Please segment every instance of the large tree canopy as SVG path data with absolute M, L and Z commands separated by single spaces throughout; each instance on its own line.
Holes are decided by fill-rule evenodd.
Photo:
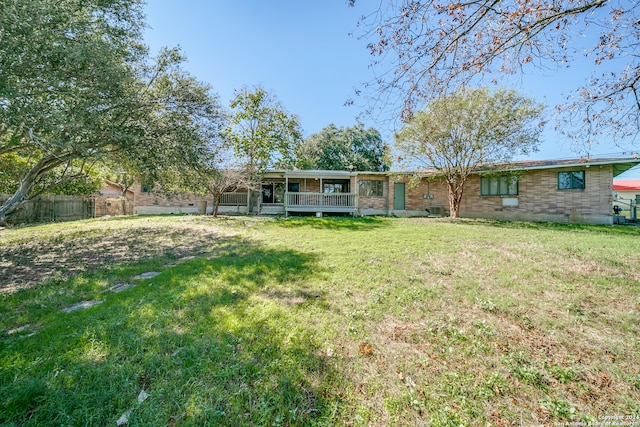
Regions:
M 293 160 L 295 147 L 301 140 L 301 131 L 298 117 L 293 114 L 288 114 L 274 96 L 261 87 L 257 87 L 251 90 L 245 87 L 236 92 L 235 96 L 230 105 L 233 111 L 231 121 L 227 131 L 227 137 L 237 157 L 246 164 L 248 168 L 260 172 L 272 167 L 288 167 Z
M 296 148 L 296 166 L 303 169 L 340 170 L 373 171 L 382 171 L 389 170 L 389 146 L 383 141 L 379 132 L 374 128 L 365 129 L 361 123 L 349 128 L 337 127 L 332 124 L 323 129 L 318 133 L 312 135 Z
M 569 136 L 591 138 L 605 132 L 618 139 L 636 136 L 640 129 L 640 2 L 632 0 L 391 0 L 380 4 L 381 8 L 363 21 L 366 36 L 374 39 L 368 46 L 372 54 L 380 57 L 380 61 L 393 64 L 389 72 L 380 74 L 375 81 L 378 96 L 398 96 L 402 102 L 404 119 L 408 119 L 418 105 L 439 95 L 471 82 L 474 78 L 487 77 L 496 80 L 499 73 L 516 73 L 535 65 L 545 69 L 569 66 L 578 55 L 585 55 L 593 61 L 593 75 L 568 95 L 568 102 L 558 107 L 564 120 L 560 122 Z M 387 98 L 385 102 L 396 102 Z
M 435 169 L 448 185 L 450 215 L 457 218 L 466 180 L 470 175 L 481 167 L 509 160 L 516 154 L 527 154 L 537 148 L 539 135 L 542 129 L 540 118 L 543 107 L 531 100 L 518 95 L 515 91 L 502 89 L 492 92 L 484 87 L 473 89 L 461 89 L 449 95 L 440 98 L 430 103 L 426 110 L 418 112 L 396 136 L 397 149 L 405 156 L 404 161 L 412 166 L 427 169 Z
M 142 3 L 136 0 L 23 0 L 4 2 L 0 11 L 0 142 L 2 162 L 11 163 L 14 170 L 13 196 L 0 207 L 0 222 L 28 198 L 68 180 L 85 177 L 87 165 L 108 160 L 154 179 L 167 170 L 199 159 L 219 134 L 223 119 L 218 101 L 209 88 L 181 71 L 179 64 L 183 59 L 178 50 L 165 50 L 153 61 L 149 59 L 146 49 L 141 43 Z

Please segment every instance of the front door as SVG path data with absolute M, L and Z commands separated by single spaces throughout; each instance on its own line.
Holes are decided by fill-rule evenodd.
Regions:
M 394 201 L 393 199 L 394 210 L 405 210 L 405 183 L 394 183 Z

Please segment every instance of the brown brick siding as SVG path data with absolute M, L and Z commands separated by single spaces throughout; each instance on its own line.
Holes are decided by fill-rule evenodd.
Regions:
M 613 174 L 611 166 L 594 166 L 590 168 L 563 168 L 548 170 L 534 170 L 525 172 L 520 176 L 518 196 L 504 196 L 518 198 L 518 207 L 502 207 L 502 196 L 480 196 L 480 177 L 475 176 L 470 177 L 465 186 L 465 194 L 461 208 L 461 216 L 467 216 L 511 219 L 548 220 L 559 221 L 565 219 L 570 222 L 600 222 L 598 218 L 611 216 Z M 558 190 L 558 172 L 585 170 L 585 190 Z
M 358 196 L 358 205 L 359 209 L 368 209 L 387 212 L 389 208 L 389 197 L 389 182 L 388 177 L 379 175 L 359 175 L 353 179 L 357 180 L 352 188 L 352 192 L 358 194 L 359 192 L 359 181 L 364 180 L 379 181 L 383 182 L 383 197 L 371 196 Z
M 426 213 L 427 209 L 432 210 L 433 207 L 443 209 L 444 213 L 448 213 L 448 196 L 446 184 L 438 180 L 429 179 L 423 179 L 414 187 L 410 181 L 410 178 L 405 176 L 396 176 L 391 178 L 389 185 L 389 205 L 391 210 L 393 210 L 394 190 L 394 183 L 405 183 L 405 211 L 422 212 Z
M 519 191 L 517 196 L 480 196 L 480 177 L 475 175 L 470 177 L 466 184 L 460 213 L 460 217 L 472 217 L 523 220 L 612 223 L 612 183 L 613 177 L 612 166 L 604 165 L 587 168 L 564 168 L 523 171 L 519 178 Z M 358 206 L 362 213 L 425 215 L 428 208 L 433 214 L 436 208 L 445 215 L 449 215 L 447 186 L 444 182 L 433 179 L 423 179 L 414 188 L 410 183 L 410 177 L 406 175 L 370 175 L 362 174 L 350 178 L 350 191 L 355 194 L 359 192 L 358 180 L 380 180 L 384 182 L 384 197 L 359 197 Z M 185 194 L 169 198 L 157 193 L 142 193 L 139 182 L 134 186 L 135 206 L 176 207 L 198 211 L 198 202 L 206 199 L 210 211 L 212 206 L 211 196 L 202 197 Z M 585 190 L 558 190 L 558 171 L 585 170 Z M 405 182 L 405 211 L 393 211 L 394 182 Z M 296 178 L 288 182 L 300 182 L 300 192 L 321 192 L 320 180 L 311 178 L 304 179 Z M 518 200 L 518 206 L 503 207 L 503 201 L 505 197 Z M 276 182 L 282 180 L 265 178 L 265 182 Z
M 137 207 L 146 206 L 169 207 L 192 208 L 197 210 L 199 201 L 206 200 L 208 207 L 212 206 L 212 195 L 203 196 L 199 196 L 188 193 L 182 193 L 173 195 L 169 197 L 161 193 L 143 192 L 140 183 L 136 183 L 133 188 L 134 194 L 134 206 Z
M 519 194 L 515 196 L 480 196 L 480 177 L 476 175 L 471 176 L 466 183 L 460 213 L 460 217 L 480 217 L 502 219 L 554 221 L 608 223 L 611 216 L 613 175 L 611 166 L 593 166 L 589 168 L 562 168 L 547 170 L 533 170 L 522 172 L 519 179 Z M 416 214 L 432 207 L 443 207 L 445 214 L 449 214 L 447 185 L 443 181 L 422 179 L 416 187 L 411 187 L 408 176 L 394 176 L 389 184 L 388 201 L 389 209 L 393 211 L 393 182 L 405 182 L 405 210 Z M 585 170 L 585 190 L 558 190 L 558 172 Z M 518 199 L 518 206 L 512 207 L 503 206 L 504 197 Z

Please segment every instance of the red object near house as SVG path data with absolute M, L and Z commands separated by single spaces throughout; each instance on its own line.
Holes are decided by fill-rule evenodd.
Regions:
M 636 179 L 634 180 L 617 180 L 613 181 L 613 187 L 614 191 L 640 191 L 640 180 Z

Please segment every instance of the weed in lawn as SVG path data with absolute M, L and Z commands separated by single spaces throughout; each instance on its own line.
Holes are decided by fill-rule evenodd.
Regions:
M 560 399 L 545 399 L 540 402 L 540 405 L 548 410 L 553 417 L 560 419 L 570 419 L 576 415 L 576 411 L 575 407 L 568 402 L 564 400 Z
M 527 366 L 523 366 L 521 367 L 515 367 L 512 372 L 514 376 L 520 380 L 525 383 L 533 386 L 543 391 L 547 390 L 549 384 L 543 373 L 533 367 Z
M 567 384 L 580 378 L 582 370 L 579 366 L 563 366 L 553 365 L 548 367 L 549 373 L 559 382 L 563 384 Z

